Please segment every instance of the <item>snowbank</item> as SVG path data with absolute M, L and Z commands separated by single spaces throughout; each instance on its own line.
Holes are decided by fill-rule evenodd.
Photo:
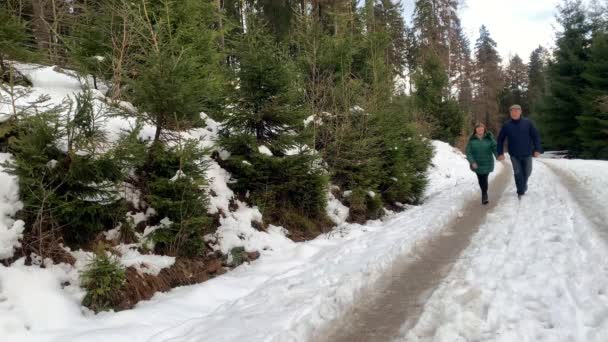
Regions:
M 10 159 L 10 155 L 5 153 L 0 153 L 0 242 L 0 259 L 4 259 L 12 257 L 14 252 L 14 247 L 20 247 L 19 239 L 22 237 L 22 233 L 24 229 L 24 222 L 20 220 L 15 221 L 12 217 L 16 212 L 22 208 L 22 204 L 19 200 L 19 191 L 16 178 L 7 174 L 2 166 L 7 161 Z

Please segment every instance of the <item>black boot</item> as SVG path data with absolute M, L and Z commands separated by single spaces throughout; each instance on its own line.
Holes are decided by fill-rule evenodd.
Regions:
M 489 203 L 488 199 L 488 195 L 487 192 L 483 192 L 485 193 L 482 193 L 482 204 L 485 205 Z

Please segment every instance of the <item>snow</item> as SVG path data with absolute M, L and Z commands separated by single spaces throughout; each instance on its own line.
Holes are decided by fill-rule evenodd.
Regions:
M 349 208 L 344 205 L 330 192 L 328 194 L 328 202 L 326 208 L 326 212 L 328 216 L 335 224 L 339 226 L 345 224 L 347 219 L 349 215 Z
M 147 254 L 141 254 L 138 250 L 138 245 L 134 244 L 124 245 L 126 244 L 122 244 L 114 247 L 120 254 L 119 263 L 126 267 L 133 267 L 141 273 L 144 273 L 154 275 L 158 275 L 163 268 L 167 268 L 171 266 L 175 263 L 175 257 Z
M 0 184 L 3 184 L 0 187 L 0 260 L 12 257 L 14 253 L 14 249 L 21 246 L 19 240 L 22 236 L 24 229 L 24 222 L 20 220 L 15 220 L 11 218 L 17 211 L 21 209 L 23 205 L 19 200 L 19 190 L 16 178 L 6 173 L 2 165 L 10 159 L 10 155 L 5 153 L 0 153 Z
M 432 144 L 435 151 L 435 157 L 428 172 L 429 185 L 426 190 L 425 197 L 429 197 L 440 194 L 444 190 L 454 187 L 458 187 L 465 184 L 471 186 L 475 186 L 475 180 L 474 173 L 470 170 L 469 165 L 465 155 L 455 148 L 446 143 L 438 141 L 433 141 Z M 493 174 L 500 172 L 502 165 L 501 163 L 496 163 L 496 169 Z M 435 160 L 441 161 L 446 164 L 436 164 Z M 451 165 L 446 168 L 445 165 Z
M 287 246 L 291 246 L 294 242 L 286 237 L 287 231 L 281 227 L 270 225 L 266 231 L 258 231 L 252 226 L 252 222 L 262 222 L 262 213 L 255 207 L 251 208 L 241 201 L 235 200 L 238 207 L 235 211 L 226 212 L 226 217 L 220 217 L 220 226 L 214 235 L 217 241 L 216 248 L 224 254 L 228 254 L 233 248 L 242 247 L 248 252 L 260 251 L 264 255 L 272 251 L 280 250 Z
M 560 169 L 574 179 L 578 185 L 582 187 L 587 192 L 599 203 L 605 202 L 608 198 L 608 161 L 584 160 L 556 159 L 552 159 L 550 160 L 543 160 L 544 163 L 550 166 Z
M 266 146 L 262 145 L 261 144 L 258 148 L 259 153 L 265 154 L 266 155 L 271 156 L 273 155 L 271 151 Z
M 59 286 L 65 275 L 40 285 L 62 300 L 53 312 L 40 311 L 35 318 L 41 319 L 56 312 L 70 313 L 53 319 L 60 320 L 45 328 L 24 329 L 33 324 L 28 317 L 18 319 L 10 333 L 4 329 L 4 333 L 10 341 L 130 341 L 194 341 L 203 336 L 210 341 L 267 341 L 306 340 L 324 323 L 339 316 L 354 302 L 358 293 L 381 275 L 395 260 L 414 248 L 419 242 L 432 236 L 457 215 L 460 208 L 458 204 L 475 192 L 474 177 L 464 161 L 470 182 L 461 181 L 455 188 L 451 182 L 443 182 L 443 187 L 432 184 L 437 191 L 448 190 L 441 196 L 430 196 L 426 204 L 389 217 L 382 221 L 372 221 L 364 225 L 343 223 L 339 229 L 340 234 L 329 233 L 309 242 L 296 243 L 286 238 L 284 229 L 272 225 L 262 232 L 252 227 L 252 221 L 262 221 L 262 216 L 257 208 L 251 208 L 236 200 L 237 211 L 226 211 L 220 218 L 220 227 L 216 235 L 208 238 L 216 239 L 215 247 L 225 253 L 236 247 L 244 247 L 246 251 L 261 251 L 261 258 L 250 264 L 245 264 L 224 275 L 201 284 L 174 289 L 168 293 L 159 293 L 150 300 L 139 304 L 133 309 L 117 313 L 106 313 L 93 316 L 79 314 L 78 293 L 62 291 Z M 451 159 L 441 160 L 453 150 L 445 145 L 438 145 L 439 154 L 433 161 L 437 171 L 445 174 L 447 169 L 463 166 L 451 164 Z M 345 208 L 332 201 L 339 210 L 336 214 L 340 220 L 345 219 Z
M 415 257 L 419 245 L 439 234 L 446 223 L 461 215 L 465 202 L 478 193 L 477 181 L 463 154 L 445 143 L 433 141 L 435 156 L 428 174 L 430 184 L 425 193 L 425 203 L 362 225 L 345 223 L 349 210 L 331 194 L 326 208 L 328 215 L 339 227 L 309 242 L 296 243 L 288 239 L 286 229 L 271 225 L 259 231 L 263 218 L 259 209 L 236 200 L 228 186 L 231 176 L 213 160 L 207 158 L 210 196 L 209 213 L 218 214 L 220 226 L 215 234 L 205 237 L 215 249 L 227 255 L 233 248 L 242 247 L 248 252 L 259 251 L 261 258 L 201 284 L 177 288 L 140 303 L 132 310 L 94 314 L 80 305 L 84 292 L 79 286 L 79 273 L 91 259 L 92 252 L 71 251 L 77 261 L 74 266 L 43 261 L 45 268 L 25 265 L 23 257 L 7 267 L 0 263 L 0 336 L 2 341 L 26 342 L 93 341 L 130 342 L 237 341 L 308 341 L 321 327 L 349 310 L 361 292 L 373 287 L 374 282 L 398 260 Z M 489 213 L 487 220 L 443 283 L 426 304 L 422 318 L 411 332 L 403 332 L 408 341 L 579 341 L 602 342 L 608 340 L 608 283 L 607 248 L 574 200 L 547 166 L 536 162 L 529 193 L 520 204 L 514 196 L 502 198 L 495 212 Z M 0 253 L 13 253 L 24 226 L 10 218 L 20 207 L 16 181 L 0 169 Z M 543 162 L 558 168 L 579 180 L 581 186 L 603 203 L 607 203 L 606 162 L 549 160 Z M 37 94 L 48 91 L 54 101 L 79 89 L 72 78 L 45 68 L 30 70 Z M 119 245 L 121 264 L 152 274 L 172 265 L 175 259 L 139 253 L 137 245 Z M 184 139 L 197 139 L 202 147 L 213 147 L 220 125 L 201 113 L 208 126 L 185 133 Z M 108 131 L 115 136 L 132 122 L 119 117 L 105 123 Z M 172 223 L 165 217 L 158 226 L 148 227 L 139 237 L 143 244 L 150 233 Z M 129 213 L 136 225 L 155 212 L 149 207 L 147 212 Z M 155 128 L 146 126 L 140 137 L 151 138 Z M 131 200 L 139 203 L 139 192 L 125 189 Z M 505 165 L 497 163 L 495 176 Z M 512 185 L 506 194 L 515 193 Z M 2 161 L 10 157 L 0 153 Z M 231 201 L 236 209 L 230 210 Z
M 495 211 L 491 212 L 468 248 L 425 306 L 423 315 L 413 329 L 403 335 L 399 340 L 444 342 L 459 341 L 572 341 L 599 342 L 608 341 L 608 265 L 603 261 L 608 260 L 608 250 L 605 243 L 587 219 L 580 206 L 560 180 L 542 163 L 536 161 L 530 182 L 530 189 L 520 203 L 516 198 L 514 184 L 510 185 Z M 605 169 L 606 162 L 590 161 L 571 161 L 578 167 L 583 165 L 596 170 Z M 601 197 L 605 204 L 608 197 Z
M 178 170 L 174 176 L 169 180 L 172 182 L 174 182 L 182 178 L 186 177 L 185 173 L 181 170 Z
M 227 185 L 231 177 L 229 173 L 221 167 L 213 160 L 209 165 L 206 173 L 209 183 L 209 193 L 210 191 L 208 213 L 214 214 L 221 210 L 221 211 L 225 213 L 229 212 L 230 199 L 233 198 L 234 193 Z

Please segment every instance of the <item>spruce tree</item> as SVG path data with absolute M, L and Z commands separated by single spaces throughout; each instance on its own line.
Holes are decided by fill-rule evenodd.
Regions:
M 80 8 L 79 14 L 77 15 L 69 36 L 64 39 L 68 47 L 70 60 L 75 65 L 79 72 L 86 76 L 91 75 L 93 78 L 93 87 L 98 90 L 98 79 L 107 80 L 111 77 L 112 51 L 112 43 L 110 34 L 112 22 L 112 0 L 108 3 L 84 3 Z
M 0 83 L 5 82 L 12 82 L 10 73 L 14 73 L 7 64 L 7 59 L 22 59 L 30 55 L 30 52 L 24 47 L 28 37 L 25 23 L 21 21 L 7 10 L 4 6 L 0 6 Z
M 576 117 L 580 125 L 576 130 L 576 134 L 581 142 L 581 155 L 586 158 L 608 159 L 608 43 L 608 32 L 599 29 L 595 33 L 589 49 L 589 59 L 585 66 L 585 70 L 582 75 L 588 85 L 583 91 L 581 97 L 583 105 L 583 110 L 582 114 Z
M 213 5 L 206 1 L 189 0 L 177 3 L 164 0 L 157 6 L 148 6 L 146 1 L 141 2 L 137 10 L 138 15 L 134 16 L 140 37 L 136 61 L 130 82 L 132 88 L 131 99 L 141 112 L 145 121 L 155 126 L 155 132 L 149 154 L 149 164 L 157 155 L 156 148 L 161 144 L 164 131 L 171 129 L 176 130 L 187 129 L 200 122 L 200 112 L 220 106 L 221 76 L 219 65 L 221 58 L 217 49 L 216 41 L 217 35 L 212 29 L 215 18 L 208 13 L 214 13 Z
M 519 104 L 522 108 L 523 113 L 529 114 L 529 108 L 528 91 L 529 87 L 528 72 L 528 66 L 524 64 L 521 58 L 516 53 L 509 61 L 504 73 L 505 83 L 500 102 L 499 112 L 504 115 L 505 120 L 508 118 L 507 114 L 511 105 L 514 104 Z
M 528 87 L 529 115 L 532 116 L 536 113 L 543 98 L 547 92 L 547 67 L 548 51 L 540 45 L 539 47 L 532 52 L 530 56 L 530 61 L 528 65 L 528 78 L 529 82 Z
M 475 57 L 474 90 L 475 95 L 474 100 L 475 104 L 474 119 L 477 122 L 484 122 L 490 131 L 497 133 L 502 123 L 502 115 L 500 114 L 498 98 L 502 89 L 504 80 L 500 65 L 501 59 L 496 48 L 496 42 L 491 38 L 490 33 L 484 25 L 480 29 L 480 36 L 477 40 L 475 47 Z
M 317 158 L 307 146 L 302 130 L 305 116 L 301 83 L 295 71 L 295 66 L 268 30 L 262 20 L 252 15 L 248 17 L 248 29 L 238 40 L 234 54 L 238 60 L 236 74 L 238 87 L 234 90 L 231 99 L 232 105 L 225 121 L 220 144 L 232 154 L 223 164 L 232 174 L 236 181 L 231 187 L 242 195 L 250 194 L 249 200 L 261 208 L 267 222 L 283 224 L 291 230 L 310 237 L 319 233 L 318 221 L 323 222 L 326 197 L 326 180 L 317 164 Z
M 21 216 L 30 231 L 29 237 L 37 239 L 38 243 L 30 245 L 33 251 L 42 256 L 48 256 L 50 251 L 46 249 L 62 241 L 71 246 L 83 244 L 103 230 L 115 227 L 125 215 L 126 211 L 123 201 L 117 196 L 116 185 L 125 179 L 119 163 L 115 160 L 111 150 L 104 147 L 107 143 L 104 132 L 99 128 L 106 114 L 103 108 L 99 109 L 94 106 L 91 92 L 85 89 L 82 93 L 77 95 L 63 107 L 54 108 L 35 115 L 27 116 L 19 121 L 17 127 L 17 137 L 11 142 L 10 149 L 14 156 L 13 160 L 9 162 L 9 171 L 18 177 L 20 188 L 20 197 L 24 204 Z
M 582 91 L 587 88 L 588 82 L 582 75 L 585 70 L 585 66 L 589 59 L 588 52 L 590 26 L 587 20 L 581 1 L 566 1 L 560 8 L 558 20 L 564 30 L 558 34 L 554 56 L 554 60 L 548 67 L 549 87 L 549 93 L 543 101 L 543 105 L 539 113 L 539 127 L 546 145 L 552 149 L 567 150 L 576 155 L 581 149 L 579 140 L 575 132 L 579 124 L 577 118 L 583 111 L 583 105 L 581 101 Z

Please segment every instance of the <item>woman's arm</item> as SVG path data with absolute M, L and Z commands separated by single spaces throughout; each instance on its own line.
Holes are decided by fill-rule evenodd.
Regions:
M 472 152 L 471 140 L 467 143 L 466 150 L 466 154 L 467 160 L 468 160 L 470 164 L 474 164 L 475 162 Z

